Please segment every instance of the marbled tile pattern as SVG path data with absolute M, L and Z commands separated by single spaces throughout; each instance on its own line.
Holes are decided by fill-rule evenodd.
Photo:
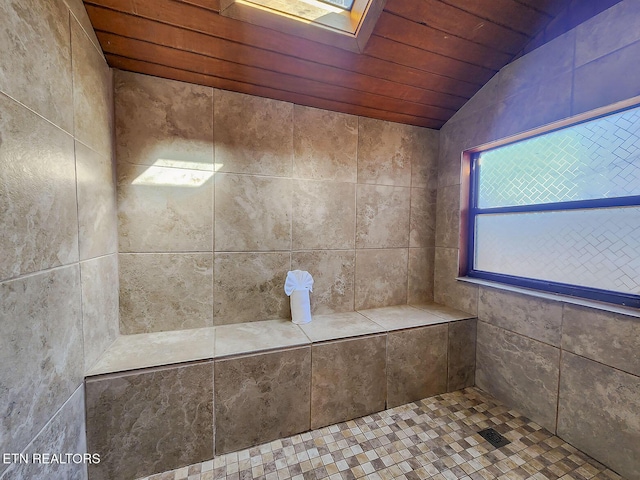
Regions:
M 113 100 L 112 73 L 101 52 L 97 50 L 79 24 L 73 21 L 71 31 L 71 37 L 73 76 L 74 134 L 76 139 L 110 159 L 113 153 L 112 142 Z
M 175 254 L 119 254 L 120 278 L 120 331 L 124 334 L 142 333 L 213 326 L 213 254 L 197 253 L 177 253 Z
M 558 434 L 586 452 L 611 465 L 615 465 L 620 473 L 631 479 L 640 478 L 640 393 L 640 378 L 570 353 L 563 353 L 558 419 Z
M 373 413 L 384 409 L 386 394 L 386 335 L 378 335 L 369 337 L 318 344 L 312 346 L 311 403 L 311 429 Z
M 207 480 L 222 479 L 233 480 L 257 478 L 268 480 L 288 479 L 301 480 L 313 479 L 350 480 L 358 478 L 415 480 L 420 479 L 447 480 L 499 480 L 520 479 L 549 480 L 553 479 L 572 480 L 621 480 L 621 477 L 515 411 L 510 410 L 488 395 L 475 388 L 468 388 L 463 391 L 437 396 L 343 423 L 326 427 L 214 458 L 204 462 L 139 480 Z M 496 450 L 476 432 L 489 427 L 494 428 L 512 442 L 506 446 Z
M 210 253 L 213 249 L 213 239 L 214 183 L 211 171 L 170 167 L 148 166 L 121 164 L 118 167 L 118 224 L 120 253 L 131 252 L 174 252 L 205 251 Z
M 84 368 L 82 345 L 82 317 L 80 287 L 80 270 L 77 264 L 0 284 L 0 323 L 2 330 L 0 337 L 0 432 L 0 452 L 20 452 L 36 435 L 82 382 Z
M 7 97 L 0 94 L 0 210 L 0 223 L 3 227 L 3 233 L 0 237 L 0 279 L 6 279 L 41 270 L 78 261 L 78 234 L 74 156 L 73 151 L 73 139 L 60 130 Z
M 393 305 L 407 304 L 407 278 L 408 249 L 370 249 L 356 251 L 355 298 L 355 309 L 358 310 Z
M 293 182 L 292 215 L 293 219 L 292 232 L 292 250 L 327 249 L 354 249 L 355 242 L 356 185 L 351 183 L 343 183 L 320 181 L 297 180 Z
M 412 304 L 419 304 L 433 301 L 433 290 L 434 286 L 433 277 L 433 268 L 435 251 L 434 248 L 410 248 L 408 252 L 409 257 L 408 262 L 408 286 L 407 303 Z
M 161 472 L 170 466 L 197 463 L 213 457 L 213 361 L 174 368 L 154 370 L 118 376 L 97 377 L 86 382 L 87 428 L 87 447 L 89 452 L 101 454 L 100 464 L 88 466 L 91 480 L 126 479 Z
M 436 217 L 436 200 L 432 193 L 434 191 L 420 188 L 412 188 L 410 195 L 410 230 L 409 247 L 435 247 L 435 235 L 436 227 L 435 223 Z
M 416 327 L 419 327 L 447 322 L 447 320 L 424 309 L 420 309 L 406 305 L 397 305 L 399 306 L 385 307 L 358 311 L 360 313 L 378 324 L 388 331 L 399 330 Z
M 341 313 L 328 315 L 314 315 L 312 322 L 299 326 L 312 342 L 320 342 L 351 337 L 356 337 L 385 332 L 384 328 L 360 314 L 356 312 Z
M 551 430 L 555 430 L 558 391 L 560 350 L 554 347 L 479 321 L 477 329 L 476 383 L 478 387 L 486 390 L 509 405 L 516 405 L 543 426 Z
M 287 273 L 290 269 L 290 254 L 286 252 L 266 252 L 262 253 L 215 253 L 215 259 L 213 295 L 214 299 L 214 324 L 219 325 L 282 318 L 290 318 L 290 302 L 284 291 L 283 287 Z
M 394 407 L 407 403 L 446 392 L 447 388 L 447 345 L 448 325 L 435 325 L 406 330 L 389 332 L 387 344 L 387 406 Z
M 562 332 L 562 345 L 563 349 L 604 364 L 609 365 L 640 377 L 640 322 L 638 318 L 605 312 L 572 305 L 564 305 Z
M 216 327 L 215 350 L 216 358 L 286 348 L 303 345 L 311 343 L 299 327 L 288 320 L 270 320 L 268 321 L 252 322 L 240 324 L 221 325 Z
M 412 127 L 395 123 L 361 117 L 359 121 L 358 152 L 358 183 L 368 183 L 385 185 L 410 186 L 411 182 L 413 154 L 413 145 L 409 138 Z
M 12 0 L 3 2 L 0 6 L 0 16 L 3 26 L 0 30 L 0 49 L 3 53 L 3 60 L 0 64 L 0 90 L 38 113 L 69 133 L 73 133 L 73 110 L 69 15 L 68 10 L 62 0 L 55 0 L 44 2 L 37 0 Z
M 93 365 L 104 352 L 108 346 L 116 340 L 119 332 L 118 256 L 114 254 L 82 262 L 80 264 L 82 284 L 82 307 L 84 344 L 84 364 L 85 372 Z
M 23 452 L 31 458 L 34 453 L 61 453 L 82 454 L 86 452 L 84 387 L 80 385 L 45 427 Z M 9 467 L 4 475 L 0 475 L 0 480 L 22 479 L 37 480 L 63 479 L 68 480 L 87 480 L 87 464 L 69 462 L 61 464 L 16 463 Z
M 291 249 L 292 196 L 292 188 L 290 179 L 228 174 L 218 174 L 215 179 L 215 251 L 267 251 Z
M 458 249 L 444 248 L 436 247 L 435 251 L 434 272 L 434 298 L 435 302 L 442 304 L 476 315 L 478 302 L 478 286 L 464 283 L 456 280 L 458 273 Z
M 127 163 L 143 165 L 173 166 L 178 168 L 213 169 L 214 148 L 213 143 L 213 92 L 211 88 L 116 70 L 114 78 L 116 129 L 116 152 L 118 163 Z
M 560 347 L 563 316 L 563 310 L 561 302 L 529 297 L 522 294 L 484 287 L 479 287 L 478 318 L 488 323 L 554 346 Z
M 460 187 L 456 185 L 452 185 L 438 190 L 437 204 L 435 245 L 439 247 L 457 248 L 459 244 L 460 202 Z
M 110 158 L 100 155 L 76 140 L 75 145 L 75 155 L 76 169 L 80 259 L 84 260 L 103 255 L 116 253 L 118 247 L 117 210 L 115 190 L 114 169 Z
M 312 274 L 314 281 L 313 290 L 310 294 L 311 314 L 327 314 L 337 312 L 350 312 L 354 310 L 355 250 L 326 250 L 324 251 L 308 251 L 292 252 L 291 259 L 291 270 L 298 269 L 308 271 Z
M 409 247 L 410 198 L 410 188 L 378 185 L 357 185 L 356 215 L 356 248 L 386 248 Z
M 358 117 L 341 113 L 328 111 L 304 106 L 294 105 L 293 144 L 294 148 L 293 177 L 297 178 L 338 181 L 356 183 L 357 177 Z
M 238 357 L 215 362 L 215 387 L 216 454 L 221 454 L 249 447 L 308 430 L 309 425 L 311 358 L 311 347 L 294 349 L 255 356 Z
M 215 158 L 222 172 L 240 173 L 290 177 L 292 173 L 293 155 L 293 105 L 289 103 L 222 90 L 215 90 Z
M 447 390 L 449 392 L 462 389 L 471 386 L 475 385 L 476 347 L 477 319 L 464 320 L 451 322 L 448 325 L 448 371 Z
M 412 167 L 411 186 L 418 188 L 426 188 L 434 194 L 438 183 L 438 171 L 437 171 L 439 147 L 439 131 L 418 127 L 409 127 L 409 138 L 412 143 Z

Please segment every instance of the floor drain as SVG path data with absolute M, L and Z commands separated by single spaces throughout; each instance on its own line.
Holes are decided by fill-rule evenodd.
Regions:
M 503 447 L 511 442 L 505 438 L 492 428 L 488 428 L 477 433 L 484 438 L 492 445 L 497 448 Z

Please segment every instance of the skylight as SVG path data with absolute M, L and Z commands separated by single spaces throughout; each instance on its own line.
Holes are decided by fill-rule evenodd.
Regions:
M 347 10 L 351 10 L 353 5 L 354 0 L 320 0 L 321 2 L 336 6 L 342 9 Z

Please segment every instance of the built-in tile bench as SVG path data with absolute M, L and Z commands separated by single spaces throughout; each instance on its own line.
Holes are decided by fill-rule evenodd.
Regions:
M 216 455 L 231 452 L 312 429 L 359 417 L 385 409 L 474 384 L 476 320 L 471 315 L 439 305 L 425 305 L 388 307 L 356 312 L 314 316 L 312 323 L 299 326 L 285 320 L 273 320 L 180 331 L 120 336 L 87 374 L 86 389 L 88 450 L 102 455 L 102 462 L 90 467 L 90 479 L 135 478 L 206 460 Z

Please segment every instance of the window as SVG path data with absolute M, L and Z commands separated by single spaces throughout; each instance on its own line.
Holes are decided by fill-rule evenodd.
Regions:
M 469 153 L 469 202 L 467 216 L 466 272 L 467 276 L 640 308 L 640 107 L 635 107 L 514 142 Z
M 353 0 L 320 0 L 321 2 L 336 6 L 345 10 L 351 10 L 351 9 L 353 5 Z

